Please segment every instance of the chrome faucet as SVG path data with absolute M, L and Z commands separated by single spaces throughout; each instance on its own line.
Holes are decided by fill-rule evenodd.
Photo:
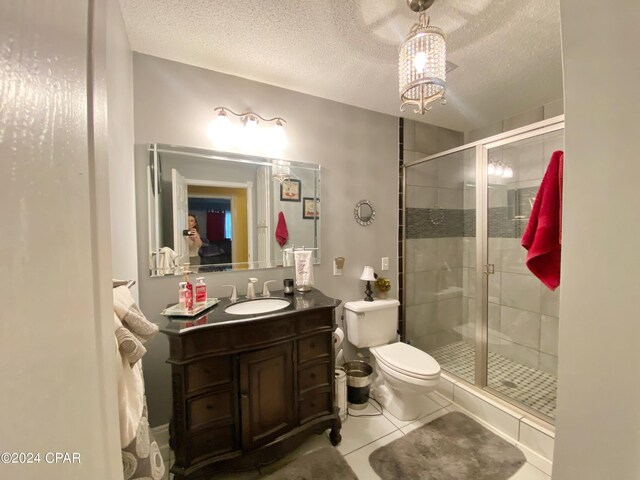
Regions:
M 231 287 L 232 289 L 229 299 L 232 302 L 236 302 L 238 298 L 237 295 L 237 290 L 235 285 L 223 285 L 223 287 Z
M 265 297 L 270 297 L 270 292 L 268 288 L 268 284 L 274 282 L 278 281 L 276 280 L 267 280 L 269 281 L 265 281 L 263 285 L 262 296 Z
M 251 277 L 250 276 L 249 281 L 247 288 L 247 298 L 249 299 L 256 298 L 255 289 L 254 285 L 258 280 L 257 278 Z

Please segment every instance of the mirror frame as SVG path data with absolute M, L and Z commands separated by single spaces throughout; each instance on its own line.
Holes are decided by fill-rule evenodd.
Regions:
M 375 217 L 375 209 L 370 201 L 364 199 L 357 202 L 354 211 L 354 217 L 357 222 L 362 226 L 366 226 L 370 225 L 373 221 Z M 363 220 L 360 214 L 360 209 L 364 204 L 370 207 L 372 212 L 369 220 Z

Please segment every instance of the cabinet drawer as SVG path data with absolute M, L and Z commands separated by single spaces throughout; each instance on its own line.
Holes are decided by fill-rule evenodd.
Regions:
M 186 452 L 187 457 L 184 462 L 185 466 L 189 466 L 206 457 L 211 457 L 236 450 L 238 449 L 235 433 L 235 428 L 232 424 L 192 434 L 188 437 Z
M 220 357 L 208 358 L 200 361 L 194 362 L 186 366 L 186 384 L 185 389 L 188 394 L 203 388 L 225 383 L 231 382 L 233 378 L 232 361 L 232 356 L 222 356 Z
M 298 388 L 301 393 L 313 387 L 325 386 L 329 386 L 330 374 L 330 362 L 325 362 L 318 364 L 306 368 L 300 369 L 298 373 Z
M 325 391 L 323 389 L 320 391 L 311 390 L 301 396 L 299 406 L 300 423 L 304 423 L 318 416 L 326 414 L 332 413 L 333 409 L 331 394 L 331 390 Z
M 236 327 L 234 331 L 234 346 L 237 348 L 243 348 L 256 347 L 262 344 L 268 343 L 293 337 L 295 334 L 295 329 L 294 322 L 288 319 L 266 320 L 243 326 Z
M 231 422 L 233 418 L 233 396 L 231 390 L 224 390 L 191 399 L 187 401 L 187 428 L 190 430 L 199 428 L 209 423 L 218 422 L 225 420 Z
M 324 332 L 298 340 L 298 361 L 301 363 L 313 360 L 330 359 L 332 346 L 332 332 Z
M 333 309 L 328 311 L 323 311 L 306 313 L 299 316 L 296 323 L 297 324 L 296 328 L 298 333 L 304 333 L 323 328 L 328 328 L 333 329 Z
M 231 347 L 231 336 L 229 330 L 214 329 L 214 330 L 198 332 L 197 330 L 179 337 L 172 337 L 170 340 L 170 359 L 175 360 L 185 360 L 196 356 L 200 356 L 228 351 Z

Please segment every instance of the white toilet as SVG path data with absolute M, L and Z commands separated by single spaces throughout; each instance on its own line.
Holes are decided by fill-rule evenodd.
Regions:
M 424 394 L 433 391 L 439 382 L 440 374 L 440 367 L 437 361 L 428 354 L 408 344 L 397 342 L 398 312 L 399 301 L 395 299 L 384 299 L 371 302 L 363 301 L 347 302 L 344 306 L 344 321 L 347 339 L 350 343 L 359 348 L 369 348 L 374 372 L 374 378 L 371 390 L 372 396 L 397 418 L 405 421 L 418 419 L 422 414 L 424 407 Z

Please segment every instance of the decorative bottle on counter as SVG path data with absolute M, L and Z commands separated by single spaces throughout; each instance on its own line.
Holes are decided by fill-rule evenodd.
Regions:
M 207 299 L 207 287 L 203 277 L 196 278 L 195 291 L 195 301 L 196 305 L 202 305 L 206 303 Z
M 179 282 L 179 304 L 183 310 L 187 311 L 193 309 L 193 291 L 192 284 L 187 281 L 185 282 Z

